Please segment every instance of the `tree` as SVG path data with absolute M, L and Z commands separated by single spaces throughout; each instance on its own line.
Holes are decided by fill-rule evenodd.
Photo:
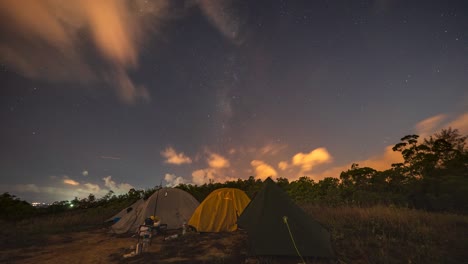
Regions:
M 407 177 L 413 178 L 413 187 L 408 195 L 411 203 L 418 207 L 434 210 L 442 210 L 450 208 L 453 204 L 457 204 L 457 207 L 466 210 L 468 206 L 460 203 L 460 199 L 466 198 L 466 194 L 468 189 L 468 151 L 466 147 L 466 136 L 461 136 L 457 130 L 449 128 L 441 131 L 428 138 L 418 142 L 418 135 L 409 135 L 402 138 L 402 142 L 395 145 L 392 150 L 401 152 L 404 159 L 404 164 L 394 164 L 393 168 L 398 170 Z
M 25 201 L 21 200 L 14 195 L 10 195 L 7 191 L 0 196 L 0 219 L 9 221 L 20 220 L 20 219 L 32 216 L 36 210 L 32 205 Z
M 354 186 L 355 188 L 366 189 L 367 189 L 370 184 L 370 181 L 374 176 L 377 171 L 373 168 L 367 167 L 360 168 L 358 164 L 354 163 L 353 163 L 348 171 L 340 173 L 340 178 L 341 180 L 343 185 L 348 186 Z
M 314 191 L 314 187 L 315 183 L 313 179 L 308 178 L 307 176 L 302 176 L 304 177 L 301 177 L 297 180 L 290 183 L 288 190 L 288 194 L 295 200 L 301 202 L 310 202 L 316 200 L 317 194 L 318 193 Z

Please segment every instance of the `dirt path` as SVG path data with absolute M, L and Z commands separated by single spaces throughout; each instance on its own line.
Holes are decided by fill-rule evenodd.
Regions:
M 163 237 L 155 237 L 148 251 L 140 255 L 129 258 L 123 258 L 124 254 L 130 253 L 137 243 L 137 239 L 130 237 L 118 237 L 109 233 L 104 229 L 94 231 L 80 232 L 52 236 L 45 240 L 42 244 L 20 249 L 15 249 L 0 251 L 0 263 L 18 263 L 27 264 L 32 263 L 36 264 L 43 263 L 137 263 L 243 263 L 246 257 L 246 234 L 242 232 L 222 233 L 191 234 L 168 241 L 164 241 Z

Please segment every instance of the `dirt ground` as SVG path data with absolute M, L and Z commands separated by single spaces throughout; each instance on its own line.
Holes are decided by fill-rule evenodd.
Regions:
M 124 255 L 134 251 L 138 239 L 129 235 L 119 236 L 108 233 L 108 229 L 101 229 L 93 231 L 79 232 L 52 236 L 37 245 L 19 249 L 0 250 L 0 263 L 101 263 L 244 263 L 247 257 L 246 233 L 240 231 L 229 233 L 189 233 L 176 239 L 166 240 L 160 235 L 154 237 L 148 251 L 136 256 L 125 258 Z M 173 234 L 178 231 L 168 231 L 167 237 Z
M 288 258 L 284 259 L 272 258 L 257 258 L 248 256 L 247 234 L 243 231 L 219 233 L 198 233 L 192 232 L 182 236 L 178 230 L 167 231 L 166 237 L 176 234 L 180 235 L 175 239 L 165 240 L 161 234 L 153 237 L 152 242 L 147 251 L 131 257 L 123 257 L 136 250 L 134 249 L 139 239 L 130 235 L 117 235 L 109 233 L 109 228 L 102 228 L 97 230 L 53 235 L 31 246 L 12 249 L 0 249 L 0 263 L 19 263 L 23 264 L 56 263 L 94 263 L 133 263 L 177 263 L 186 264 L 190 263 L 201 264 L 215 263 L 234 264 L 254 264 L 267 263 L 271 264 L 284 263 L 299 263 L 298 258 Z

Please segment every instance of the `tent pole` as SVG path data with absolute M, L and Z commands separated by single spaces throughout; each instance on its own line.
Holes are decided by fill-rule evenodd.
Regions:
M 153 216 L 156 216 L 156 212 L 158 201 L 159 196 L 159 192 L 162 188 L 162 179 L 161 179 L 159 187 L 157 190 L 156 204 L 155 205 L 154 209 Z

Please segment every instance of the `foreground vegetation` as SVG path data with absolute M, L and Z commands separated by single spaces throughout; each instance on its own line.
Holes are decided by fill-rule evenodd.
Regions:
M 331 234 L 332 244 L 341 263 L 461 263 L 468 258 L 466 247 L 468 243 L 468 216 L 445 213 L 437 213 L 411 209 L 382 206 L 375 206 L 363 208 L 347 206 L 329 207 L 320 206 L 309 204 L 302 204 L 302 208 L 315 219 L 329 229 Z M 2 240 L 1 247 L 3 251 L 14 246 L 43 245 L 49 235 L 54 234 L 64 234 L 75 231 L 90 230 L 104 227 L 103 221 L 116 211 L 109 208 L 91 208 L 21 220 L 15 224 L 9 223 L 1 223 L 3 227 L 0 236 Z M 279 263 L 268 258 L 265 263 Z
M 331 232 L 332 244 L 337 254 L 338 259 L 345 263 L 462 263 L 468 259 L 466 248 L 468 244 L 468 217 L 466 216 L 444 213 L 434 213 L 411 209 L 382 206 L 375 206 L 366 208 L 350 207 L 327 207 L 304 205 L 304 210 L 328 228 Z

